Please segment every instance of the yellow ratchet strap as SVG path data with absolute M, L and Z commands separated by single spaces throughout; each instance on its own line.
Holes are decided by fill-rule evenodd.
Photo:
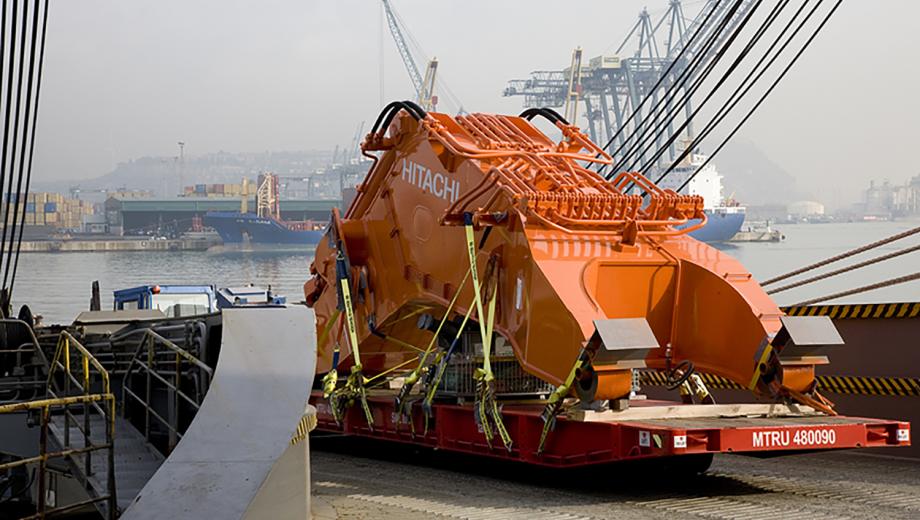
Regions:
M 419 379 L 428 357 L 432 351 L 439 335 L 445 323 L 448 319 L 470 274 L 471 270 L 468 270 L 464 276 L 454 295 L 449 303 L 439 324 L 427 347 L 423 352 L 417 366 L 407 377 L 396 399 L 397 413 L 397 425 L 401 422 L 404 412 L 407 398 L 412 389 Z
M 563 383 L 555 389 L 548 399 L 547 405 L 541 415 L 544 423 L 537 451 L 537 455 L 542 454 L 548 434 L 555 426 L 557 416 L 561 410 L 565 398 L 568 394 L 573 384 L 578 372 L 584 365 L 584 350 L 582 350 L 568 375 Z

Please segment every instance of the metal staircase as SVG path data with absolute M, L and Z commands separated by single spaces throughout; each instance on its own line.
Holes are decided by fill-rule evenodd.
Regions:
M 0 476 L 18 466 L 35 466 L 37 493 L 35 518 L 95 507 L 104 518 L 115 519 L 134 499 L 165 460 L 164 454 L 173 449 L 198 408 L 210 382 L 212 370 L 188 351 L 149 328 L 130 332 L 137 349 L 121 362 L 108 367 L 67 330 L 56 331 L 56 342 L 41 346 L 27 323 L 16 320 L 0 320 L 0 327 L 29 339 L 28 351 L 47 372 L 43 391 L 20 394 L 30 398 L 14 402 L 0 402 L 0 413 L 27 413 L 38 430 L 38 455 L 0 464 Z M 58 461 L 57 472 L 62 469 L 80 484 L 88 498 L 63 504 L 57 493 L 49 487 L 54 481 L 48 461 Z M 115 390 L 109 376 L 113 370 L 120 376 Z M 116 404 L 116 392 L 122 399 Z

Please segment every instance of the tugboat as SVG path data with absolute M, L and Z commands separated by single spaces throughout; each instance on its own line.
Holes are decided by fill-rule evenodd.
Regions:
M 323 225 L 310 221 L 286 221 L 281 218 L 279 188 L 279 178 L 271 173 L 260 174 L 258 180 L 257 199 L 257 213 L 248 212 L 248 194 L 244 192 L 241 202 L 241 212 L 209 212 L 205 214 L 203 221 L 205 225 L 214 228 L 220 236 L 225 245 L 258 244 L 273 244 L 314 246 L 320 239 L 324 232 Z

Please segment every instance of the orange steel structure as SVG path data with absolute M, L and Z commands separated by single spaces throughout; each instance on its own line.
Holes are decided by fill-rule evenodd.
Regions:
M 479 113 L 455 116 L 424 112 L 409 102 L 391 104 L 382 114 L 361 148 L 375 162 L 344 216 L 335 213 L 326 238 L 318 245 L 304 293 L 316 313 L 319 348 L 318 373 L 355 366 L 355 340 L 360 354 L 357 370 L 366 382 L 381 374 L 408 372 L 424 361 L 425 345 L 433 345 L 432 333 L 415 325 L 421 312 L 447 319 L 466 316 L 481 324 L 491 315 L 488 329 L 507 340 L 524 371 L 561 388 L 578 360 L 596 376 L 596 400 L 628 397 L 632 382 L 629 364 L 580 356 L 596 328 L 595 320 L 638 318 L 646 320 L 659 346 L 643 352 L 646 366 L 670 371 L 689 360 L 697 371 L 720 375 L 774 400 L 789 399 L 831 410 L 814 391 L 814 365 L 823 358 L 780 359 L 782 345 L 769 344 L 781 328 L 781 311 L 738 260 L 686 234 L 706 222 L 702 198 L 661 189 L 637 172 L 622 172 L 609 182 L 584 165 L 612 162 L 609 156 L 575 127 L 548 109 L 529 110 L 520 117 Z M 354 315 L 355 339 L 351 341 L 338 280 L 347 278 Z M 466 225 L 472 225 L 476 273 L 482 285 L 479 300 L 471 283 Z M 535 116 L 547 117 L 562 135 L 555 143 L 529 120 Z M 492 302 L 495 310 L 486 313 L 481 302 Z

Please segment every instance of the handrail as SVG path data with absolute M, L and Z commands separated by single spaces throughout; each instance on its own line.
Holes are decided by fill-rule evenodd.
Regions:
M 111 391 L 109 374 L 95 357 L 70 333 L 63 331 L 59 334 L 53 359 L 49 364 L 34 334 L 25 322 L 20 322 L 27 327 L 36 346 L 36 351 L 47 365 L 46 393 L 49 397 L 43 399 L 0 405 L 0 414 L 36 410 L 40 410 L 41 424 L 39 455 L 0 465 L 0 471 L 32 463 L 38 463 L 38 504 L 37 513 L 29 518 L 43 518 L 47 515 L 71 510 L 79 506 L 106 502 L 108 518 L 114 520 L 117 515 L 117 503 L 114 456 L 115 416 L 115 398 Z M 62 457 L 76 465 L 78 457 L 82 457 L 82 471 L 75 472 L 78 479 L 85 479 L 93 475 L 92 454 L 97 451 L 106 451 L 106 492 L 82 502 L 48 509 L 46 505 L 47 460 Z M 60 451 L 48 452 L 48 438 L 53 408 L 61 408 L 64 425 Z M 100 444 L 93 443 L 90 416 L 93 411 L 98 412 L 105 425 L 104 442 Z M 72 446 L 70 436 L 71 423 L 83 435 L 83 446 Z M 93 391 L 93 375 L 90 370 L 92 366 L 102 384 L 102 392 Z M 75 407 L 82 410 L 82 425 L 73 411 Z M 59 387 L 59 380 L 63 377 L 63 391 Z M 77 368 L 71 362 L 78 359 Z M 8 323 L 15 320 L 1 320 Z
M 114 520 L 117 513 L 117 505 L 114 484 L 114 432 L 107 428 L 105 444 L 93 444 L 87 436 L 82 448 L 75 448 L 65 444 L 60 451 L 48 452 L 49 426 L 51 422 L 51 408 L 62 407 L 66 411 L 69 406 L 106 401 L 114 408 L 114 394 L 89 394 L 68 397 L 44 399 L 4 405 L 0 405 L 0 414 L 34 410 L 40 410 L 41 424 L 39 455 L 0 464 L 0 473 L 27 464 L 38 463 L 38 477 L 37 510 L 36 514 L 24 518 L 43 518 L 47 515 L 64 512 L 79 506 L 93 504 L 104 501 L 108 502 L 108 519 Z M 72 459 L 81 454 L 88 458 L 92 451 L 108 451 L 109 455 L 108 479 L 109 478 L 108 492 L 76 504 L 70 504 L 52 508 L 46 508 L 46 474 L 48 460 L 57 458 Z M 85 466 L 88 475 L 91 470 L 90 466 Z
M 17 356 L 15 366 L 24 367 L 22 356 L 26 354 L 36 354 L 41 361 L 43 365 L 47 366 L 47 360 L 30 325 L 24 321 L 17 319 L 0 319 L 0 326 L 15 325 L 28 332 L 29 340 L 12 349 L 0 349 L 0 356 Z M 12 387 L 13 398 L 0 400 L 0 404 L 8 404 L 20 401 L 19 396 L 22 390 L 30 387 L 34 390 L 43 389 L 46 383 L 40 378 L 40 371 L 36 371 L 31 381 L 20 379 L 0 382 L 0 393 L 9 392 L 6 387 Z M 9 328 L 7 328 L 7 338 L 9 338 Z M 17 378 L 15 373 L 10 377 Z
M 155 419 L 169 430 L 169 449 L 171 450 L 182 437 L 178 423 L 178 410 L 181 399 L 197 410 L 200 406 L 200 394 L 193 398 L 181 389 L 181 381 L 184 373 L 183 365 L 198 368 L 205 376 L 204 386 L 208 386 L 214 373 L 211 368 L 193 355 L 151 329 L 138 329 L 143 331 L 144 336 L 139 343 L 125 373 L 122 386 L 122 415 L 127 416 L 129 397 L 144 408 L 144 437 L 150 443 L 151 433 L 151 419 Z M 167 419 L 153 409 L 153 386 L 154 380 L 167 388 L 173 397 L 171 418 Z M 133 375 L 141 371 L 146 375 L 145 396 L 141 396 L 130 388 L 130 382 Z M 167 357 L 173 355 L 171 381 L 162 375 L 157 366 L 165 361 L 160 359 L 164 353 Z
M 64 427 L 64 436 L 63 443 L 65 447 L 70 446 L 70 435 L 71 423 L 82 435 L 86 445 L 92 446 L 92 436 L 90 416 L 91 409 L 97 411 L 103 418 L 106 425 L 106 434 L 107 444 L 114 445 L 115 417 L 115 399 L 112 393 L 109 373 L 102 365 L 73 335 L 66 331 L 60 331 L 54 357 L 49 365 L 46 392 L 53 398 L 66 398 L 73 397 L 71 390 L 75 389 L 79 395 L 87 396 L 92 394 L 92 377 L 90 367 L 95 369 L 102 384 L 102 395 L 113 396 L 105 402 L 105 408 L 99 405 L 99 401 L 83 400 L 83 425 L 79 424 L 78 419 L 67 406 L 63 409 Z M 110 449 L 108 455 L 108 468 L 107 483 L 108 493 L 112 498 L 111 510 L 115 510 L 114 449 Z M 88 450 L 84 453 L 84 466 L 87 477 L 92 475 L 92 450 Z M 72 363 L 72 351 L 76 351 L 82 378 L 78 379 L 74 374 Z M 59 371 L 63 371 L 63 395 L 59 395 L 57 376 Z

